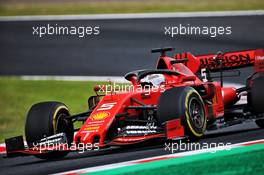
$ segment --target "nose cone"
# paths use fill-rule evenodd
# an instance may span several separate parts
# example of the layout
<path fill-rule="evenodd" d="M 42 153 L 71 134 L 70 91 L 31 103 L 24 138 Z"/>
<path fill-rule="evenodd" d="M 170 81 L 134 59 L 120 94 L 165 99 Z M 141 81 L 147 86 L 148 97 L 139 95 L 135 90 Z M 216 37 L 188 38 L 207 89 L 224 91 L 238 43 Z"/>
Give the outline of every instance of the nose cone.
<path fill-rule="evenodd" d="M 111 121 L 113 117 L 110 112 L 106 111 L 96 112 L 98 111 L 96 111 L 91 114 L 91 115 L 87 120 L 85 123 L 78 132 L 75 137 L 75 142 L 78 143 L 89 143 L 93 144 L 98 143 L 103 144 L 103 138 L 108 127 L 108 124 L 112 122 Z"/>

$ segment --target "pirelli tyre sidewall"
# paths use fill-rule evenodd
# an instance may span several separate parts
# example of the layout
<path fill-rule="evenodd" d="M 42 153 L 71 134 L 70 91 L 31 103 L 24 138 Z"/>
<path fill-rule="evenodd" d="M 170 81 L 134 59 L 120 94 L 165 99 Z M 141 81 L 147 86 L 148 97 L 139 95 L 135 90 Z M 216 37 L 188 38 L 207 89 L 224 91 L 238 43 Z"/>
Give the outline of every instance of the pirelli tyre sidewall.
<path fill-rule="evenodd" d="M 182 123 L 184 127 L 185 131 L 185 133 L 191 137 L 193 139 L 197 138 L 202 137 L 206 129 L 206 122 L 205 109 L 203 101 L 201 97 L 195 89 L 190 87 L 188 87 L 184 90 L 183 97 L 183 101 L 184 105 L 185 113 L 182 117 Z"/>
<path fill-rule="evenodd" d="M 158 101 L 157 118 L 159 124 L 162 125 L 167 121 L 180 118 L 181 119 L 181 123 L 184 127 L 185 133 L 185 135 L 189 136 L 192 140 L 196 140 L 198 138 L 202 137 L 205 131 L 206 127 L 206 120 L 205 109 L 203 101 L 201 97 L 197 91 L 194 88 L 186 86 L 181 86 L 183 87 L 175 87 L 167 90 L 163 93 L 161 95 Z M 200 118 L 202 119 L 202 123 L 199 125 L 196 124 L 193 119 L 194 116 L 192 110 L 193 112 L 193 104 L 195 104 L 200 112 Z"/>

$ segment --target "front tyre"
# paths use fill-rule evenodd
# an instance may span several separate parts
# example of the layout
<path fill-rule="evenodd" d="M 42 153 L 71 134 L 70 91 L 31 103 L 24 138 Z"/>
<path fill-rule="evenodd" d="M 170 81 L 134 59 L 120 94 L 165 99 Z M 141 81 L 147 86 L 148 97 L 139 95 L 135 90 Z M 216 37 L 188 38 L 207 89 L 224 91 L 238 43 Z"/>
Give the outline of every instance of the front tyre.
<path fill-rule="evenodd" d="M 68 144 L 72 144 L 74 131 L 72 122 L 65 118 L 70 115 L 68 108 L 63 103 L 57 102 L 42 102 L 36 104 L 31 107 L 27 115 L 25 127 L 25 134 L 27 143 L 29 147 L 32 147 L 34 143 L 46 137 L 62 132 L 66 134 Z M 61 158 L 67 155 L 69 153 L 66 151 L 53 151 L 53 152 L 42 154 L 36 155 L 36 157 L 44 159 L 54 159 Z"/>

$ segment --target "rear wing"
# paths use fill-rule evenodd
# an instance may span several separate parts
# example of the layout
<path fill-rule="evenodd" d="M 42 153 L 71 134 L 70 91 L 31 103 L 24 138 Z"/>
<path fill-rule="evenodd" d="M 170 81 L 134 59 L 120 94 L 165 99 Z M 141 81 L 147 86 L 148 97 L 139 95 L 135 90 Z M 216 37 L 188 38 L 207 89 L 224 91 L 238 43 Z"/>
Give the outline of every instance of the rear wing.
<path fill-rule="evenodd" d="M 254 68 L 255 72 L 264 72 L 264 51 L 262 50 L 257 50 L 255 53 L 255 61 Z"/>
<path fill-rule="evenodd" d="M 176 54 L 173 58 L 178 59 L 187 58 L 188 60 L 187 65 L 191 71 L 192 70 L 195 74 L 198 70 L 206 68 L 210 71 L 219 71 L 220 69 L 224 70 L 229 69 L 234 69 L 244 67 L 253 66 L 255 63 L 255 70 L 256 72 L 263 71 L 264 73 L 264 53 L 262 49 L 258 49 L 254 50 L 248 50 L 231 52 L 221 53 L 221 57 L 219 57 L 219 54 L 210 54 L 193 56 L 192 54 L 187 52 L 185 53 Z M 219 59 L 221 60 L 221 64 L 219 64 Z"/>

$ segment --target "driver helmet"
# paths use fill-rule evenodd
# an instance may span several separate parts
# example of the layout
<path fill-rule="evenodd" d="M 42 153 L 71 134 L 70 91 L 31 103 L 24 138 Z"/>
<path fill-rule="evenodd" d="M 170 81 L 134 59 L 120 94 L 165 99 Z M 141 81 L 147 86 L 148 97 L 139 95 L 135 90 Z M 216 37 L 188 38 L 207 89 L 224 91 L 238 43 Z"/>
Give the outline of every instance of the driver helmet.
<path fill-rule="evenodd" d="M 141 80 L 141 83 L 150 83 L 154 86 L 158 86 L 157 87 L 161 85 L 161 84 L 165 82 L 165 76 L 162 74 L 150 74 L 152 75 L 148 75 Z"/>

